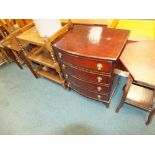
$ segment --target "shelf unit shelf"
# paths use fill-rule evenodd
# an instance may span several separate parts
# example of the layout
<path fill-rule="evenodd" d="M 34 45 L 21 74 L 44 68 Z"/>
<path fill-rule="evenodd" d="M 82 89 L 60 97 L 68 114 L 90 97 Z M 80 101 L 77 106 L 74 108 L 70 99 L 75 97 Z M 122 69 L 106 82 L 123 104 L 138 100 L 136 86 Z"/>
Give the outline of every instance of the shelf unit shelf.
<path fill-rule="evenodd" d="M 48 51 L 42 51 L 41 53 L 37 54 L 34 52 L 36 51 L 28 53 L 27 57 L 32 61 L 33 61 L 42 65 L 44 65 L 51 68 L 55 69 L 55 65 L 52 59 L 51 57 L 50 59 L 50 55 Z"/>
<path fill-rule="evenodd" d="M 37 71 L 36 69 L 37 74 L 44 77 L 57 83 L 62 84 L 64 83 L 64 81 L 60 79 L 59 75 L 53 70 L 50 70 L 46 71 L 42 69 L 38 69 Z"/>
<path fill-rule="evenodd" d="M 56 66 L 57 67 L 52 59 L 51 55 L 50 57 L 50 52 L 47 50 L 43 48 L 44 49 L 40 50 L 42 48 L 40 47 L 35 47 L 37 48 L 33 49 L 27 53 L 27 57 L 31 62 L 34 67 L 34 63 L 37 64 L 35 68 L 36 68 L 35 71 L 38 76 L 41 76 L 46 78 L 59 84 L 64 84 L 64 82 L 65 81 L 61 80 L 60 76 L 56 70 L 57 70 Z"/>

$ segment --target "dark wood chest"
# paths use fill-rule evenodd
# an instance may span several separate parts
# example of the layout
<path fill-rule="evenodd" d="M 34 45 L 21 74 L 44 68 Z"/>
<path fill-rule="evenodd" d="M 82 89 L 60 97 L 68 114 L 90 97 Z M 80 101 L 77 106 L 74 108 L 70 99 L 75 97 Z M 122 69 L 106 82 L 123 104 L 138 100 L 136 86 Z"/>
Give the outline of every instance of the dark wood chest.
<path fill-rule="evenodd" d="M 118 82 L 118 76 L 115 76 L 114 71 L 116 63 L 127 40 L 130 31 L 124 30 L 119 30 L 106 28 L 102 26 L 92 26 L 74 25 L 73 29 L 69 31 L 59 38 L 54 42 L 53 47 L 55 54 L 56 58 L 59 62 L 62 73 L 66 82 L 68 86 L 82 95 L 100 101 L 104 102 L 109 104 L 113 93 L 116 86 Z"/>

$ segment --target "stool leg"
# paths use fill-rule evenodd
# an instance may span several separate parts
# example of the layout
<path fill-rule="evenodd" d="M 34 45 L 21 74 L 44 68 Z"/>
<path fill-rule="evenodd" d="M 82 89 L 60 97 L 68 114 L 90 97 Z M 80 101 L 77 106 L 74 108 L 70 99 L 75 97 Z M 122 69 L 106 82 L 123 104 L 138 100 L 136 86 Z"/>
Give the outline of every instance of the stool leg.
<path fill-rule="evenodd" d="M 146 121 L 146 125 L 149 125 L 152 119 L 152 117 L 155 113 L 155 108 L 149 113 L 148 120 Z"/>
<path fill-rule="evenodd" d="M 123 95 L 119 104 L 117 107 L 115 112 L 118 113 L 121 107 L 123 106 L 127 95 L 130 87 L 133 81 L 132 77 L 129 75 L 126 85 L 123 87 Z"/>

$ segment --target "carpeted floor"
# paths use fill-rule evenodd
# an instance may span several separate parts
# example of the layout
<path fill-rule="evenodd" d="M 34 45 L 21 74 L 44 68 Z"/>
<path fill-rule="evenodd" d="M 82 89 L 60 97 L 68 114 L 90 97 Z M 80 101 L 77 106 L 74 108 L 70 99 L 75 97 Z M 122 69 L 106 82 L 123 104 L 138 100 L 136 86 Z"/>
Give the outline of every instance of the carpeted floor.
<path fill-rule="evenodd" d="M 115 113 L 115 109 L 117 105 L 120 100 L 122 93 L 121 91 L 126 79 L 122 77 L 119 85 L 113 97 L 109 109 L 106 108 L 103 103 L 92 100 L 82 96 L 73 91 L 66 90 L 61 86 L 43 78 L 40 78 L 36 80 L 25 65 L 24 70 L 20 70 L 15 64 L 11 64 L 0 67 L 0 134 L 10 135 L 15 134 L 47 134 L 45 135 L 54 134 L 85 134 L 89 135 L 96 134 L 102 135 L 109 134 L 155 134 L 155 117 L 152 122 L 149 126 L 144 125 L 147 118 L 147 113 L 139 109 L 126 105 L 122 108 L 118 114 Z"/>

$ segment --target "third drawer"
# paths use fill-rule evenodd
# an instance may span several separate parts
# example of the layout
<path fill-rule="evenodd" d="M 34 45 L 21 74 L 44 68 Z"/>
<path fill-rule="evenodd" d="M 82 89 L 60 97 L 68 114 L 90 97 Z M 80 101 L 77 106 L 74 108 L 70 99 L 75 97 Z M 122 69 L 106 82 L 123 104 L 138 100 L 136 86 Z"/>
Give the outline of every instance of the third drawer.
<path fill-rule="evenodd" d="M 102 94 L 109 94 L 110 90 L 110 87 L 108 86 L 103 85 L 105 84 L 99 84 L 101 85 L 97 84 L 91 83 L 83 81 L 72 76 L 66 73 L 65 74 L 65 78 L 68 83 L 73 83 L 73 84 L 78 86 L 86 90 L 97 93 Z"/>

